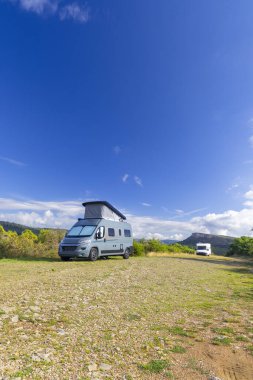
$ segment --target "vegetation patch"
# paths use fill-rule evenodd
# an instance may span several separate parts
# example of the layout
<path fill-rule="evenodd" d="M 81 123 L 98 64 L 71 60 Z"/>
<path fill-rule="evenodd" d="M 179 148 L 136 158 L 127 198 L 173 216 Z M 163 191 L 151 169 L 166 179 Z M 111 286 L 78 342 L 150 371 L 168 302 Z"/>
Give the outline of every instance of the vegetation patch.
<path fill-rule="evenodd" d="M 151 372 L 152 373 L 159 373 L 166 369 L 170 368 L 170 363 L 166 360 L 152 360 L 146 364 L 140 364 L 139 367 L 140 369 Z"/>
<path fill-rule="evenodd" d="M 222 345 L 229 346 L 232 342 L 231 338 L 224 336 L 217 336 L 212 339 L 212 343 L 215 345 Z"/>
<path fill-rule="evenodd" d="M 227 327 L 223 327 L 219 328 L 213 328 L 213 331 L 221 335 L 233 335 L 235 334 L 233 328 Z"/>
<path fill-rule="evenodd" d="M 187 337 L 195 337 L 195 332 L 191 330 L 186 330 L 180 326 L 173 326 L 175 327 L 170 327 L 168 330 L 171 334 L 176 335 Z"/>
<path fill-rule="evenodd" d="M 181 354 L 186 352 L 186 349 L 183 347 L 179 345 L 175 345 L 171 350 L 171 352 L 176 353 L 181 353 Z"/>

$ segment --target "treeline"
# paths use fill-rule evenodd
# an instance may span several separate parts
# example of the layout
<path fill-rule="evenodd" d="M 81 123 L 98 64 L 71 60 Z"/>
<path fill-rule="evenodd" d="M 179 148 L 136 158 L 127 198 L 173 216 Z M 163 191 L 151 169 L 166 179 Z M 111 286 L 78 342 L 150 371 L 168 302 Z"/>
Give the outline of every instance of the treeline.
<path fill-rule="evenodd" d="M 0 224 L 0 258 L 38 257 L 47 257 L 49 258 L 58 257 L 58 246 L 65 234 L 65 230 L 41 229 L 37 235 L 28 229 L 19 234 L 13 231 L 6 231 Z M 155 239 L 147 240 L 143 239 L 139 241 L 134 241 L 134 247 L 133 256 L 144 256 L 151 252 L 176 253 L 185 253 L 194 254 L 195 250 L 192 248 L 178 243 L 169 245 Z M 253 238 L 244 236 L 239 238 L 235 238 L 227 253 L 228 256 L 236 255 L 239 256 L 253 256 Z"/>
<path fill-rule="evenodd" d="M 158 240 L 154 239 L 148 240 L 143 239 L 139 241 L 134 241 L 134 248 L 133 255 L 136 256 L 144 256 L 151 252 L 175 253 L 186 253 L 193 254 L 196 252 L 193 248 L 179 244 L 179 243 L 169 245 L 165 244 Z"/>
<path fill-rule="evenodd" d="M 40 230 L 38 235 L 34 234 L 31 230 L 28 229 L 22 232 L 22 234 L 17 234 L 17 232 L 11 231 L 6 231 L 0 224 L 0 258 L 8 258 L 31 257 L 46 257 L 50 258 L 54 257 L 58 257 L 58 244 L 62 239 L 64 235 L 64 231 L 60 230 L 56 230 L 48 229 Z"/>
<path fill-rule="evenodd" d="M 243 256 L 253 256 L 253 238 L 245 236 L 243 236 L 239 238 L 235 238 L 229 249 L 227 253 L 228 256 L 236 255 Z"/>

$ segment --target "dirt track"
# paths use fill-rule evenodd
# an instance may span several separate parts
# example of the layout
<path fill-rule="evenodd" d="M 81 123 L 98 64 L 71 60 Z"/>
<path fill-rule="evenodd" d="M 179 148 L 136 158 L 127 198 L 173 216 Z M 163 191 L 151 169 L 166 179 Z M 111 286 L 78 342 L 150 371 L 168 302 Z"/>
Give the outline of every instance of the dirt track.
<path fill-rule="evenodd" d="M 188 256 L 175 257 L 156 257 L 130 260 L 114 259 L 95 262 L 78 262 L 2 260 L 0 272 L 0 375 L 8 379 L 126 379 L 208 379 L 212 374 L 223 380 L 253 380 L 253 278 L 252 267 L 241 261 L 199 258 Z"/>

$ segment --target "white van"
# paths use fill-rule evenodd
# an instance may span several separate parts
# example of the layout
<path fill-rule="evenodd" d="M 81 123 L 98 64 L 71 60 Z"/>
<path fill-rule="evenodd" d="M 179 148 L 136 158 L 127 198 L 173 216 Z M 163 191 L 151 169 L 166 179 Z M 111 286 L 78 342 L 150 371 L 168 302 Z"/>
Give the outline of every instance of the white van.
<path fill-rule="evenodd" d="M 128 259 L 133 250 L 133 244 L 132 229 L 130 224 L 126 222 L 126 217 L 109 203 L 105 201 L 84 202 L 85 212 L 84 219 L 78 219 L 78 221 L 66 234 L 63 240 L 60 242 L 58 254 L 63 261 L 67 261 L 73 258 L 87 258 L 93 261 L 97 260 L 100 257 L 117 256 L 121 256 L 125 259 Z"/>
<path fill-rule="evenodd" d="M 197 243 L 196 246 L 196 254 L 199 255 L 203 255 L 207 256 L 211 255 L 211 244 L 209 243 Z"/>

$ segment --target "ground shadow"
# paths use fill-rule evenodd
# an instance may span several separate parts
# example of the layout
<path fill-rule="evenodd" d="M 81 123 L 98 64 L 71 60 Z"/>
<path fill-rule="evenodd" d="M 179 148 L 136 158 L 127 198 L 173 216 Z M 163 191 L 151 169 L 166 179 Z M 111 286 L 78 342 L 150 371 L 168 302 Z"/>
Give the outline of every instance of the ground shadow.
<path fill-rule="evenodd" d="M 4 260 L 30 262 L 52 262 L 50 263 L 57 262 L 67 263 L 76 262 L 89 262 L 91 261 L 87 258 L 75 258 L 71 259 L 68 261 L 64 261 L 59 258 L 55 257 L 54 258 L 40 257 L 1 257 L 0 260 Z M 102 257 L 97 260 L 99 261 L 113 260 L 117 260 L 120 258 L 118 257 L 112 257 L 114 256 L 106 258 Z"/>

